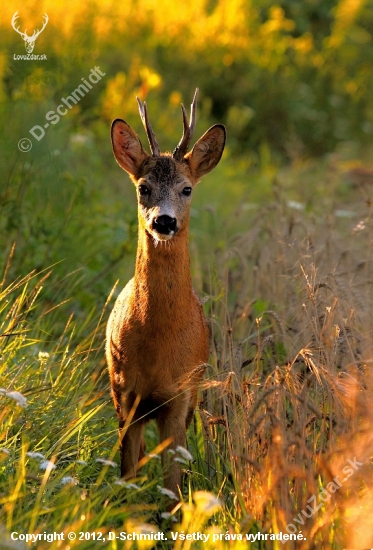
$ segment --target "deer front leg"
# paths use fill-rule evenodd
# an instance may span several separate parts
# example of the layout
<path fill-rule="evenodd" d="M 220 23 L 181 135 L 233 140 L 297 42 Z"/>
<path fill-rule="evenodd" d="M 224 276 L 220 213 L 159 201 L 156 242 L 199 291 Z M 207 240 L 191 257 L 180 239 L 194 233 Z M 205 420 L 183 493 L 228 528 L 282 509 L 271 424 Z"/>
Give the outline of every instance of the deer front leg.
<path fill-rule="evenodd" d="M 136 413 L 132 409 L 136 401 L 136 397 L 131 394 L 130 397 L 127 395 L 122 384 L 116 380 L 121 377 L 112 373 L 120 373 L 119 367 L 110 369 L 111 383 L 111 392 L 119 423 L 120 454 L 121 466 L 121 477 L 135 477 L 137 463 L 145 456 L 145 443 L 142 436 L 144 422 L 140 420 L 136 420 Z M 129 415 L 133 417 L 129 426 L 125 428 L 126 422 Z"/>
<path fill-rule="evenodd" d="M 181 468 L 180 463 L 174 461 L 174 456 L 167 450 L 174 449 L 178 446 L 184 446 L 186 439 L 186 421 L 188 409 L 188 401 L 187 396 L 183 395 L 176 398 L 165 406 L 165 410 L 161 412 L 158 418 L 158 425 L 160 437 L 160 441 L 162 442 L 169 438 L 173 439 L 170 446 L 162 452 L 162 465 L 164 472 L 164 484 L 166 488 L 174 492 L 176 496 L 179 494 L 179 488 L 181 485 Z"/>
<path fill-rule="evenodd" d="M 142 435 L 143 427 L 144 423 L 139 420 L 135 421 L 126 428 L 124 429 L 125 421 L 120 419 L 119 424 L 120 450 L 121 464 L 121 477 L 135 477 L 139 460 L 144 457 L 145 446 Z"/>

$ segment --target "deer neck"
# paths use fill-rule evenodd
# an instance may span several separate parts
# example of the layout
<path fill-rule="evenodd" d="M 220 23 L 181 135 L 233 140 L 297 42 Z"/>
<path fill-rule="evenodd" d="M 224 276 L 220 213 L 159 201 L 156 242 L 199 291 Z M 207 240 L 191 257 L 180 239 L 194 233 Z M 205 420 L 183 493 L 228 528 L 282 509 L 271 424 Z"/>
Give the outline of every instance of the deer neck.
<path fill-rule="evenodd" d="M 140 227 L 134 280 L 135 288 L 135 293 L 141 301 L 141 309 L 148 314 L 149 310 L 164 311 L 166 307 L 189 309 L 185 306 L 190 300 L 192 292 L 192 286 L 190 270 L 190 259 L 187 227 L 169 241 L 163 241 L 155 244 L 153 239 L 144 228 Z"/>

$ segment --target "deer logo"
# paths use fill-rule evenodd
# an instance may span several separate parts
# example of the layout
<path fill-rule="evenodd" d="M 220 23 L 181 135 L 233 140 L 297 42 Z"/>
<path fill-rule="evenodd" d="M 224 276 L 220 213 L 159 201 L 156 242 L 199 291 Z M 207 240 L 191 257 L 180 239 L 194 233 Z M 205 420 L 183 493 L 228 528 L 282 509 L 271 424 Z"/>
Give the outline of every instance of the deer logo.
<path fill-rule="evenodd" d="M 33 35 L 28 37 L 26 30 L 22 32 L 19 27 L 16 27 L 17 20 L 19 16 L 18 15 L 18 10 L 13 16 L 11 23 L 14 30 L 20 34 L 25 43 L 26 52 L 29 54 L 32 53 L 35 45 L 35 41 L 46 26 L 49 20 L 48 16 L 45 12 L 44 16 L 43 25 L 40 30 L 34 30 Z"/>

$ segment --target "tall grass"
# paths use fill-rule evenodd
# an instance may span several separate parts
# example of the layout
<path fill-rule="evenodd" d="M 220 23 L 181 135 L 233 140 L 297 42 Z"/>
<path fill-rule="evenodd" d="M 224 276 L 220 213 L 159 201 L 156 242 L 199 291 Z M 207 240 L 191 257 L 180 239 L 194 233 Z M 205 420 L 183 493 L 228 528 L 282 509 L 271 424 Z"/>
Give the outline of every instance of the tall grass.
<path fill-rule="evenodd" d="M 5 268 L 0 297 L 1 393 L 0 518 L 2 547 L 27 548 L 23 542 L 9 542 L 10 532 L 103 532 L 129 530 L 179 531 L 229 534 L 299 532 L 307 539 L 286 543 L 288 548 L 320 548 L 372 547 L 372 414 L 369 407 L 372 391 L 372 228 L 371 205 L 359 199 L 343 208 L 326 201 L 320 211 L 306 212 L 299 203 L 289 202 L 285 191 L 277 189 L 277 202 L 248 211 L 244 203 L 236 212 L 234 224 L 246 229 L 231 235 L 224 247 L 209 235 L 201 245 L 204 261 L 193 243 L 194 270 L 211 328 L 211 355 L 205 373 L 198 410 L 188 434 L 188 446 L 194 461 L 184 460 L 185 476 L 181 507 L 176 503 L 174 518 L 161 515 L 166 496 L 161 493 L 162 478 L 155 427 L 149 424 L 146 434 L 148 454 L 138 480 L 119 481 L 117 424 L 110 398 L 103 354 L 104 326 L 111 299 L 101 313 L 92 312 L 83 323 L 81 312 L 74 316 L 65 299 L 77 286 L 73 276 L 53 286 L 56 295 L 48 311 L 42 295 L 51 284 L 50 271 L 35 272 L 9 283 L 9 265 Z M 277 548 L 278 543 L 230 541 L 222 539 L 210 548 Z M 121 548 L 124 542 L 77 541 L 65 544 L 72 548 Z M 174 541 L 157 542 L 159 548 L 190 548 L 191 541 Z M 66 548 L 58 542 L 39 541 L 36 548 Z M 197 491 L 207 491 L 220 499 L 220 504 L 205 494 Z M 55 334 L 53 326 L 65 326 Z M 127 540 L 125 548 L 137 547 Z"/>
<path fill-rule="evenodd" d="M 372 543 L 372 501 L 369 489 L 372 483 L 372 414 L 369 406 L 372 392 L 372 228 L 371 205 L 368 201 L 365 212 L 330 210 L 323 218 L 292 211 L 282 202 L 259 212 L 251 230 L 234 237 L 224 252 L 216 254 L 217 278 L 220 282 L 221 296 L 217 299 L 216 286 L 210 289 L 210 314 L 212 333 L 212 353 L 209 377 L 200 410 L 211 469 L 208 477 L 226 501 L 227 485 L 231 496 L 227 503 L 243 519 L 251 518 L 251 525 L 267 532 L 275 529 L 302 532 L 307 541 L 296 543 L 295 548 L 371 547 Z M 345 468 L 356 458 L 361 466 L 348 477 Z M 325 504 L 319 499 L 325 488 L 332 490 Z M 327 485 L 338 475 L 342 486 Z"/>

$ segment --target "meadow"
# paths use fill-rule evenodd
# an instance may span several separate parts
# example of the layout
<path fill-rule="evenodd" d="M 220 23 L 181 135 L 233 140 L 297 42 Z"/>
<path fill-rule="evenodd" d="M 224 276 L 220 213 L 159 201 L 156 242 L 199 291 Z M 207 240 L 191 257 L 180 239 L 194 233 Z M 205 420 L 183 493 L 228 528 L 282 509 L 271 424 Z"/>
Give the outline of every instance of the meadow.
<path fill-rule="evenodd" d="M 68 6 L 47 0 L 37 4 L 28 0 L 20 6 L 13 2 L 3 7 L 0 24 L 0 152 L 0 550 L 31 548 L 31 541 L 11 540 L 11 533 L 40 535 L 37 550 L 168 548 L 336 549 L 373 547 L 372 331 L 373 327 L 373 180 L 371 139 L 373 131 L 371 1 L 284 2 L 244 1 L 191 2 L 176 10 L 166 1 L 142 0 L 115 5 L 108 1 Z M 163 151 L 173 149 L 182 134 L 180 102 L 188 105 L 198 84 L 200 93 L 195 139 L 216 121 L 227 125 L 228 146 L 220 164 L 196 189 L 192 205 L 190 232 L 191 265 L 194 287 L 201 298 L 211 331 L 211 350 L 194 419 L 188 431 L 187 452 L 181 449 L 175 458 L 183 463 L 185 481 L 171 517 L 167 513 L 159 454 L 162 448 L 153 423 L 146 430 L 147 453 L 138 479 L 120 481 L 117 426 L 104 359 L 104 331 L 116 295 L 132 275 L 137 241 L 136 197 L 132 184 L 116 164 L 111 151 L 109 130 L 112 118 L 123 117 L 146 143 L 134 96 L 147 100 L 153 128 Z M 45 124 L 46 117 L 97 68 L 105 75 L 38 140 L 28 130 Z M 34 54 L 47 54 L 44 61 L 15 59 L 26 52 L 23 41 L 9 23 L 18 9 L 21 29 L 40 29 L 44 12 L 50 20 L 35 43 Z M 164 533 L 168 540 L 109 540 L 112 532 Z M 207 541 L 177 538 L 175 533 L 207 535 Z M 17 146 L 23 138 L 31 139 L 32 149 L 26 153 Z M 64 533 L 64 541 L 47 541 L 45 533 Z M 298 536 L 284 544 L 275 536 L 281 532 Z M 76 540 L 66 538 L 70 531 L 79 534 Z"/>

